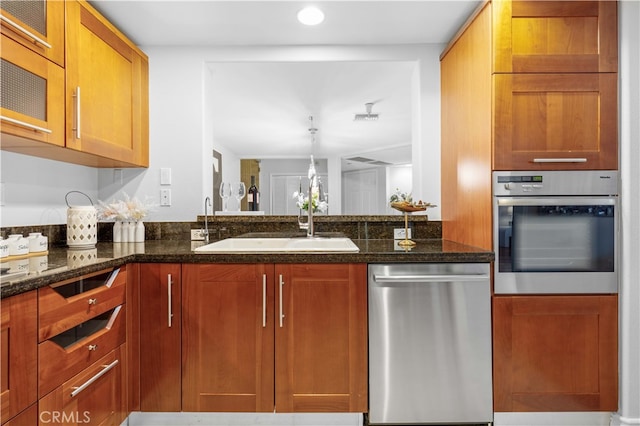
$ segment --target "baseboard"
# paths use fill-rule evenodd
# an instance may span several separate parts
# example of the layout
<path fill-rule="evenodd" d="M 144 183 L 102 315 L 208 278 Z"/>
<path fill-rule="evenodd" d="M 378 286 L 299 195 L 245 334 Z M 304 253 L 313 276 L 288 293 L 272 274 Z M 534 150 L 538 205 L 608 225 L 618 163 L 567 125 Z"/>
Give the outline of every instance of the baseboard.
<path fill-rule="evenodd" d="M 257 425 L 268 426 L 361 426 L 363 422 L 362 414 L 356 413 L 325 414 L 289 413 L 190 413 L 183 412 L 179 413 L 152 413 L 132 412 L 122 426 L 183 426 L 196 425 L 219 426 L 253 426 Z"/>
<path fill-rule="evenodd" d="M 633 418 L 623 417 L 616 413 L 616 414 L 612 415 L 611 424 L 611 426 L 635 426 L 640 425 L 640 417 L 638 418 Z"/>
<path fill-rule="evenodd" d="M 498 413 L 494 413 L 494 426 L 607 426 L 612 425 L 612 413 L 608 412 L 554 412 L 532 413 L 507 413 L 502 412 Z M 624 423 L 619 426 L 626 426 Z"/>

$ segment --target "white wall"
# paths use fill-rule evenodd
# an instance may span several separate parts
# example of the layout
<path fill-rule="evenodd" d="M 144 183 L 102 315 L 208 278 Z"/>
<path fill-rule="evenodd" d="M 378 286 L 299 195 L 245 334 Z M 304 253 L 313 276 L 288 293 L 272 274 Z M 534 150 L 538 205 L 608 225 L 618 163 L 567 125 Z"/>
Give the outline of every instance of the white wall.
<path fill-rule="evenodd" d="M 0 226 L 4 227 L 11 226 L 66 224 L 66 208 L 65 195 L 70 191 L 80 191 L 86 194 L 95 204 L 98 193 L 98 172 L 95 168 L 73 165 L 66 163 L 38 158 L 4 151 L 0 151 L 0 181 L 2 185 L 2 206 L 0 206 Z M 90 201 L 81 195 L 72 193 L 69 197 L 70 204 L 81 205 L 89 205 Z"/>
<path fill-rule="evenodd" d="M 172 190 L 172 206 L 155 208 L 148 220 L 156 221 L 193 221 L 198 214 L 202 214 L 204 197 L 212 194 L 212 152 L 214 148 L 222 153 L 225 160 L 233 158 L 233 152 L 225 147 L 216 145 L 212 135 L 215 124 L 207 120 L 209 108 L 206 96 L 210 76 L 206 66 L 207 62 L 238 61 L 417 61 L 415 85 L 419 88 L 415 101 L 418 124 L 414 125 L 414 185 L 414 193 L 421 194 L 423 199 L 439 204 L 440 196 L 439 176 L 440 172 L 439 57 L 443 45 L 404 45 L 398 46 L 312 46 L 207 48 L 142 47 L 149 57 L 150 110 L 150 165 L 148 169 L 95 170 L 38 159 L 7 154 L 2 159 L 2 177 L 6 194 L 0 226 L 16 226 L 37 225 L 43 220 L 57 222 L 46 213 L 52 209 L 65 210 L 64 198 L 55 193 L 66 193 L 68 189 L 80 188 L 91 193 L 93 197 L 105 201 L 122 197 L 125 191 L 130 197 L 160 199 L 160 168 L 172 168 L 172 184 L 166 187 Z M 20 169 L 38 169 L 41 174 L 47 176 L 30 188 L 32 203 L 15 197 L 26 184 L 19 179 Z M 225 166 L 222 179 L 238 180 L 239 168 Z M 57 185 L 54 193 L 46 189 L 46 181 L 64 181 Z M 439 211 L 433 210 L 430 216 L 439 220 Z M 67 220 L 60 216 L 59 224 Z"/>

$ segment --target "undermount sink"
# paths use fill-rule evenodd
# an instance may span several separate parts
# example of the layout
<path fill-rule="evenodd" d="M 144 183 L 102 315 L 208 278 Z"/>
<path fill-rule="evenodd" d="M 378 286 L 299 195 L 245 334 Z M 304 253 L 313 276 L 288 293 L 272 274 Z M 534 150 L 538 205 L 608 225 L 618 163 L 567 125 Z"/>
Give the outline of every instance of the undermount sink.
<path fill-rule="evenodd" d="M 338 238 L 229 238 L 212 243 L 196 248 L 194 252 L 203 253 L 263 253 L 267 252 L 280 253 L 313 252 L 358 252 L 359 248 L 349 238 L 343 237 Z"/>

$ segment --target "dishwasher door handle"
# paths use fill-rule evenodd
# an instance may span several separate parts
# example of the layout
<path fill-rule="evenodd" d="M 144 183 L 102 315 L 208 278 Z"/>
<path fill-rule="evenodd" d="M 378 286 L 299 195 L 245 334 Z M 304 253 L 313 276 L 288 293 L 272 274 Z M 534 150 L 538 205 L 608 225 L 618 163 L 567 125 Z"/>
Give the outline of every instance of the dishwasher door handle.
<path fill-rule="evenodd" d="M 490 278 L 488 274 L 465 274 L 453 275 L 449 274 L 437 275 L 438 274 L 430 275 L 378 275 L 374 274 L 373 277 L 374 281 L 381 283 L 422 283 L 445 282 L 455 282 L 484 281 Z"/>

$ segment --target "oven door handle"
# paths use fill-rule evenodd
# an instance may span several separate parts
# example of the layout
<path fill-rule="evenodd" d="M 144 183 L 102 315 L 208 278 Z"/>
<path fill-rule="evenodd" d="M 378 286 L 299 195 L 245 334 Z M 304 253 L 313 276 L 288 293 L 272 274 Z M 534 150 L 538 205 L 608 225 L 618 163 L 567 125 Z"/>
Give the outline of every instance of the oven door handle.
<path fill-rule="evenodd" d="M 616 205 L 618 196 L 612 195 L 610 196 L 588 197 L 581 196 L 579 197 L 537 197 L 533 196 L 529 197 L 495 197 L 498 206 L 543 206 L 547 205 L 551 206 L 572 205 Z"/>

